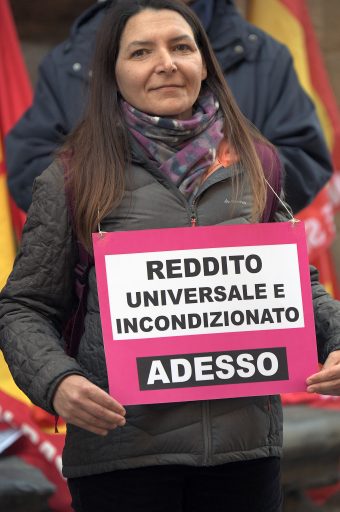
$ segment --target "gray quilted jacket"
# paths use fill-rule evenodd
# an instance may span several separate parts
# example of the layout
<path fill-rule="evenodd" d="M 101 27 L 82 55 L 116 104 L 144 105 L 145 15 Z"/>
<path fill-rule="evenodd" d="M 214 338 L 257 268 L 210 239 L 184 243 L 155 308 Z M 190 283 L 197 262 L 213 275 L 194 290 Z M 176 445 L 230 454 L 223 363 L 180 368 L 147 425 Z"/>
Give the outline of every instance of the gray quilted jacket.
<path fill-rule="evenodd" d="M 101 331 L 95 273 L 95 268 L 90 269 L 88 299 L 84 333 L 77 360 L 67 356 L 63 349 L 61 326 L 69 314 L 73 301 L 73 274 L 75 255 L 69 217 L 65 203 L 63 170 L 55 162 L 36 180 L 33 201 L 25 228 L 21 248 L 12 273 L 0 297 L 0 344 L 15 380 L 20 388 L 38 405 L 53 413 L 52 399 L 59 382 L 68 374 L 81 374 L 104 389 L 108 388 Z M 68 424 L 63 460 L 63 470 L 66 477 L 89 475 L 119 469 L 165 464 L 213 465 L 281 454 L 282 436 L 282 414 L 279 396 L 264 396 L 236 399 L 127 407 L 127 424 L 102 437 Z M 242 201 L 232 204 L 231 176 L 235 169 L 231 167 L 219 169 L 206 180 L 193 204 L 189 205 L 183 195 L 155 169 L 136 161 L 127 169 L 127 190 L 122 203 L 103 220 L 102 229 L 106 231 L 144 229 L 189 226 L 193 213 L 200 225 L 250 222 L 251 196 L 247 180 L 242 178 L 244 183 Z M 312 271 L 312 285 L 315 308 L 320 360 L 324 360 L 332 349 L 339 348 L 340 314 L 339 304 L 332 300 L 318 283 L 316 271 Z"/>

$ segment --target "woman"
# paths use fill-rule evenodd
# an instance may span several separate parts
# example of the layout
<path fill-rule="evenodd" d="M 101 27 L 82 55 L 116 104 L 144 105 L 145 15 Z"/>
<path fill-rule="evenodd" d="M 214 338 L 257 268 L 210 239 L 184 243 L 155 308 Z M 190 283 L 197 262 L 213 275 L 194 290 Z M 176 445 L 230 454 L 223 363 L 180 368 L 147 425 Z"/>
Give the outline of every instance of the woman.
<path fill-rule="evenodd" d="M 245 121 L 231 97 L 201 25 L 189 8 L 175 0 L 126 0 L 116 3 L 107 15 L 100 34 L 94 59 L 91 97 L 85 118 L 63 147 L 60 158 L 37 180 L 20 253 L 9 281 L 1 296 L 1 345 L 16 382 L 41 407 L 64 418 L 68 424 L 62 471 L 68 479 L 75 511 L 141 510 L 166 512 L 210 510 L 276 512 L 281 509 L 280 462 L 282 439 L 282 413 L 278 397 L 253 397 L 240 399 L 124 407 L 107 393 L 108 389 L 94 268 L 89 271 L 87 306 L 84 332 L 76 359 L 67 356 L 63 351 L 62 327 L 73 305 L 73 271 L 77 258 L 64 189 L 65 180 L 72 200 L 73 223 L 77 239 L 91 252 L 91 234 L 100 223 L 102 231 L 143 229 L 261 221 L 266 204 L 266 174 L 270 175 L 270 165 L 262 165 L 257 154 L 275 155 L 272 149 Z M 321 362 L 338 347 L 339 307 L 319 286 L 313 273 L 313 285 Z M 337 381 L 329 382 L 340 355 L 335 350 L 326 362 L 332 368 L 312 378 L 310 390 L 338 393 Z M 324 325 L 331 313 L 333 324 Z"/>

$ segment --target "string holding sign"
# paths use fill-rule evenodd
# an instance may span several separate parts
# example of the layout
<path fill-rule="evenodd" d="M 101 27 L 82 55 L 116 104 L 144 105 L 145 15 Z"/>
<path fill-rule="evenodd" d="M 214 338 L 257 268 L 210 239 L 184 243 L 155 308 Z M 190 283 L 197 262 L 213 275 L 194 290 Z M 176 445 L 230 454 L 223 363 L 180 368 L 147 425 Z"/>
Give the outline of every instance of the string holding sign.
<path fill-rule="evenodd" d="M 300 222 L 300 219 L 295 218 L 292 211 L 288 206 L 287 203 L 284 202 L 274 189 L 266 178 L 265 179 L 267 185 L 283 207 L 286 211 L 287 212 L 289 217 L 290 217 L 289 222 L 294 226 L 295 224 Z"/>

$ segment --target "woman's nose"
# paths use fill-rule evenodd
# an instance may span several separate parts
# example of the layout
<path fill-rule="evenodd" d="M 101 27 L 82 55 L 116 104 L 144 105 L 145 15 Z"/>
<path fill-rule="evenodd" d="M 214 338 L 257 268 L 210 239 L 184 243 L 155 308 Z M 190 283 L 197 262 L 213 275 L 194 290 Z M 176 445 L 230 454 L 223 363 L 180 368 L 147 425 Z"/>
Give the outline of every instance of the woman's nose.
<path fill-rule="evenodd" d="M 163 52 L 159 55 L 159 59 L 157 63 L 156 69 L 155 69 L 157 73 L 171 73 L 177 70 L 177 67 L 173 59 L 173 56 L 168 52 Z"/>

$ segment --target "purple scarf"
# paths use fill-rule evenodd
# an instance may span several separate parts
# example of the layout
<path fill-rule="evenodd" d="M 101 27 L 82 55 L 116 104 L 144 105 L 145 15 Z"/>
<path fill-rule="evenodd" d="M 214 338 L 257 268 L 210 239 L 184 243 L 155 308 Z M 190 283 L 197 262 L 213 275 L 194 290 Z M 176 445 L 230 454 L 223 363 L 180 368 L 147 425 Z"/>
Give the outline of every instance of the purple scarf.
<path fill-rule="evenodd" d="M 223 123 L 219 109 L 219 104 L 210 91 L 205 89 L 200 95 L 195 105 L 192 118 L 188 120 L 178 120 L 165 117 L 160 117 L 149 115 L 136 109 L 122 99 L 122 107 L 129 130 L 144 150 L 146 154 L 159 168 L 181 191 L 189 201 L 194 196 L 201 182 L 203 173 L 215 162 L 219 144 L 223 137 Z"/>

